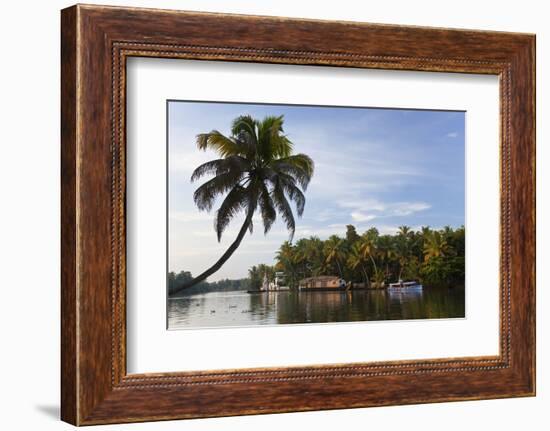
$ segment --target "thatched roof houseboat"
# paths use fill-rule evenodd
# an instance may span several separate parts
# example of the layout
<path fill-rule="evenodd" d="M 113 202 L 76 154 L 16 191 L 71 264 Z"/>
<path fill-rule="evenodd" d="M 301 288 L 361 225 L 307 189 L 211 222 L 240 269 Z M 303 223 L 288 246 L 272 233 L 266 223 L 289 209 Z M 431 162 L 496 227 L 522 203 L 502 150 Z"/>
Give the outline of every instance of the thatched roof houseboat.
<path fill-rule="evenodd" d="M 318 276 L 314 277 L 310 277 L 300 280 L 299 285 L 300 290 L 333 290 L 344 289 L 346 286 L 346 281 L 337 276 Z"/>

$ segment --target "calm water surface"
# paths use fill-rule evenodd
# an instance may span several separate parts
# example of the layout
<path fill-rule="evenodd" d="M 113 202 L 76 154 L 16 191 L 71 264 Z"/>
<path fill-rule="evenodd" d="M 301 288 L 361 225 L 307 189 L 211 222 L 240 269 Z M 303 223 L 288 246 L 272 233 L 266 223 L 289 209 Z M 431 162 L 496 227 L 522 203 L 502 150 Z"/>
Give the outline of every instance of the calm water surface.
<path fill-rule="evenodd" d="M 390 292 L 383 290 L 373 290 L 349 292 L 328 291 L 320 292 L 275 292 L 251 294 L 244 292 L 212 292 L 168 300 L 168 329 L 182 329 L 202 327 L 266 325 L 300 323 L 315 323 L 436 318 L 460 318 L 465 316 L 465 295 L 463 286 L 450 289 L 433 289 L 425 288 L 421 291 L 401 292 Z"/>

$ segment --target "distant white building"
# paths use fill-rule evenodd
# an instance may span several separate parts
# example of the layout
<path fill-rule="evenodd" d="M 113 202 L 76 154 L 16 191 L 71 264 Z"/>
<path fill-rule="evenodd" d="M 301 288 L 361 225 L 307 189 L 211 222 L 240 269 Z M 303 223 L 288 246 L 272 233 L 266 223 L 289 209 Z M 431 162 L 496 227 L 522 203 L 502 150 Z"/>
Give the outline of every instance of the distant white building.
<path fill-rule="evenodd" d="M 284 273 L 282 272 L 276 272 L 274 281 L 269 282 L 267 275 L 267 273 L 264 273 L 264 276 L 261 290 L 268 291 L 286 290 L 289 288 L 282 285 L 284 281 Z"/>

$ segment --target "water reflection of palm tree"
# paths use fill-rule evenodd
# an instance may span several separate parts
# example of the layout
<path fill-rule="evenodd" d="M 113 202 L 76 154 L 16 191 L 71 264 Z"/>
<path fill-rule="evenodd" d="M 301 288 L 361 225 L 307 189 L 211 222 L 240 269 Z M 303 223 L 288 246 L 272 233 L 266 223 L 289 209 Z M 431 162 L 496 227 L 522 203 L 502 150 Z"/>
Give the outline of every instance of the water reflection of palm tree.
<path fill-rule="evenodd" d="M 295 202 L 297 215 L 302 216 L 305 205 L 305 197 L 302 190 L 306 190 L 314 171 L 314 164 L 311 158 L 304 154 L 293 154 L 293 144 L 283 132 L 283 116 L 268 116 L 260 121 L 248 116 L 240 116 L 233 121 L 229 138 L 216 130 L 197 135 L 197 147 L 202 150 L 212 149 L 221 157 L 203 164 L 194 170 L 191 180 L 196 181 L 206 175 L 214 175 L 214 177 L 200 186 L 194 193 L 194 200 L 199 210 L 210 211 L 219 196 L 226 195 L 217 211 L 214 223 L 218 241 L 233 218 L 242 211 L 245 215 L 245 219 L 235 239 L 224 254 L 208 269 L 192 280 L 178 287 L 177 291 L 193 286 L 219 270 L 237 249 L 247 231 L 252 231 L 252 218 L 259 206 L 265 234 L 269 231 L 279 212 L 292 238 L 295 230 L 295 218 L 288 200 Z"/>

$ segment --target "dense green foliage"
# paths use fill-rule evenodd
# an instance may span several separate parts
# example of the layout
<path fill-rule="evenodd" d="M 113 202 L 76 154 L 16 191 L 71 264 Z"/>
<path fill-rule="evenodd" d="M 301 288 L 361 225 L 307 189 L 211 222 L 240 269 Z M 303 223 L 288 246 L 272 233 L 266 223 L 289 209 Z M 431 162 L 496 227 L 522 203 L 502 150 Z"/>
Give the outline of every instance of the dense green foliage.
<path fill-rule="evenodd" d="M 237 279 L 238 280 L 225 279 L 214 282 L 209 282 L 203 281 L 183 291 L 176 293 L 177 287 L 193 279 L 192 274 L 187 271 L 180 271 L 179 273 L 169 272 L 168 277 L 168 290 L 169 296 L 189 295 L 202 293 L 226 291 L 249 290 L 250 282 L 249 278 Z"/>
<path fill-rule="evenodd" d="M 324 240 L 314 236 L 298 240 L 295 244 L 285 241 L 278 250 L 274 267 L 262 267 L 261 280 L 266 272 L 270 278 L 275 270 L 285 272 L 285 283 L 292 288 L 297 288 L 300 279 L 313 276 L 328 275 L 337 275 L 346 280 L 355 283 L 362 283 L 370 287 L 382 287 L 383 283 L 396 282 L 400 280 L 416 280 L 428 287 L 447 287 L 463 285 L 465 273 L 465 227 L 454 229 L 447 227 L 440 230 L 433 230 L 426 226 L 417 232 L 406 226 L 401 226 L 395 235 L 380 235 L 376 228 L 372 228 L 360 235 L 352 224 L 348 226 L 344 237 L 333 235 Z M 251 277 L 251 285 L 254 289 L 258 283 Z M 251 270 L 250 274 L 257 277 L 256 272 Z"/>

